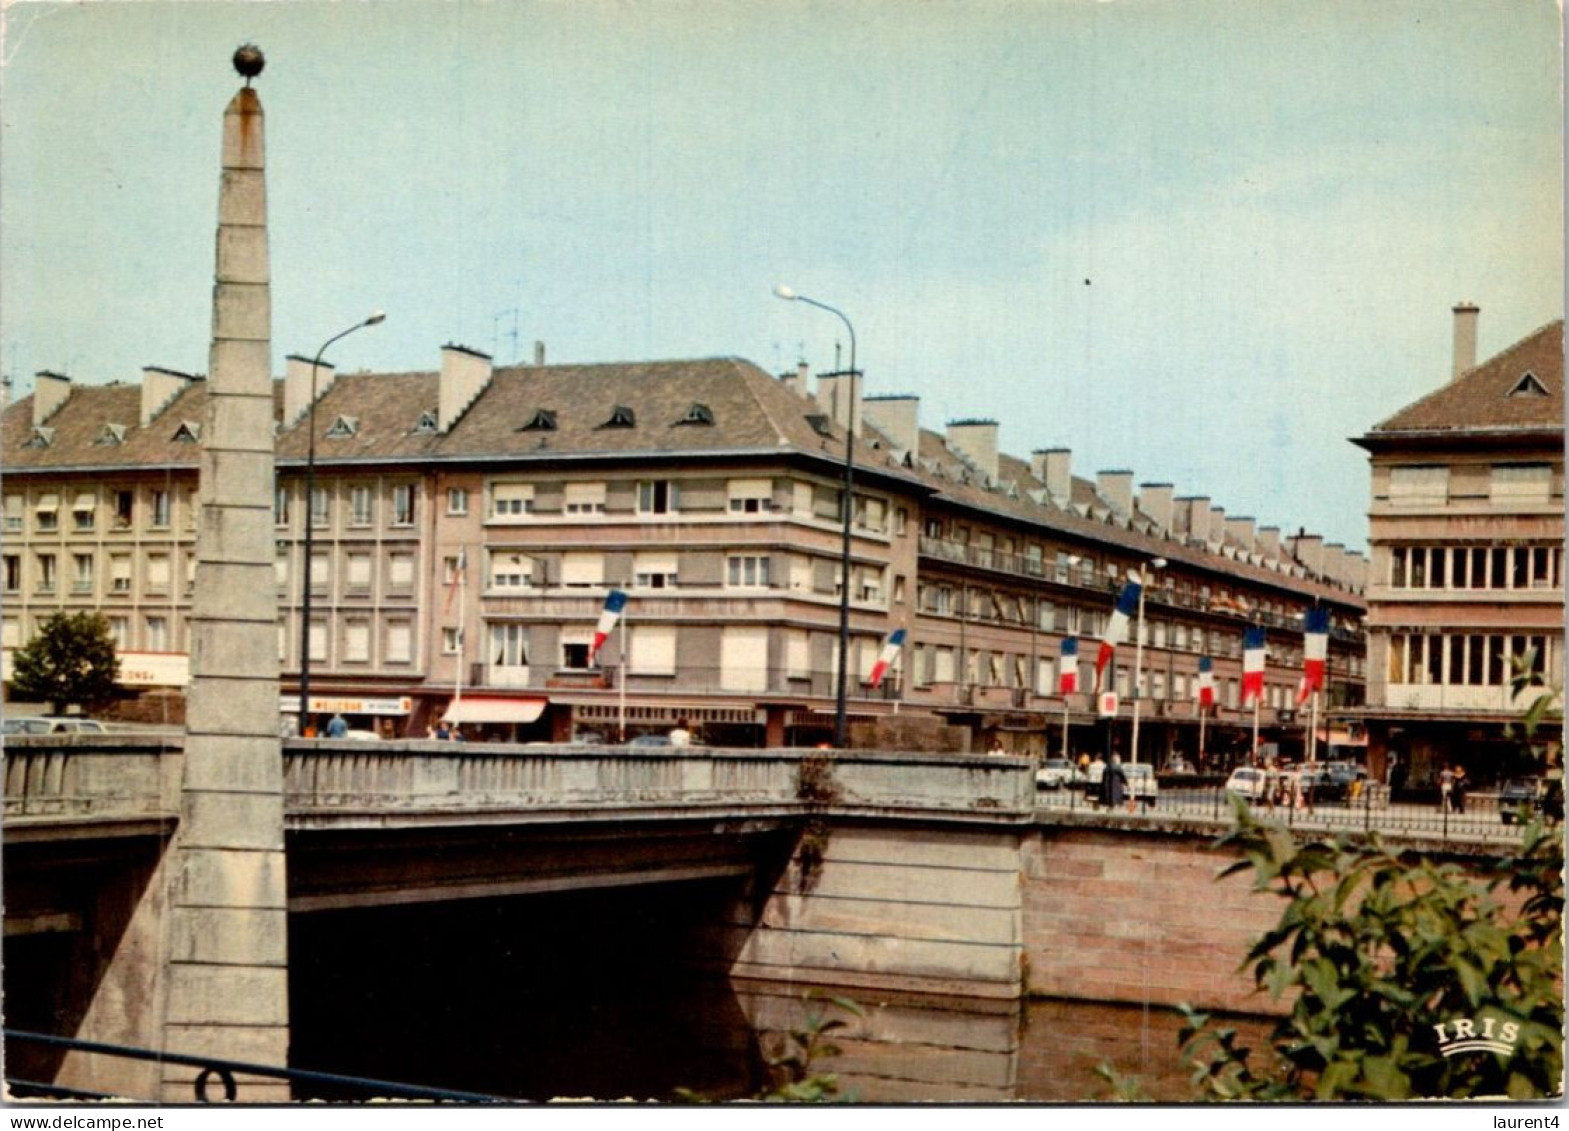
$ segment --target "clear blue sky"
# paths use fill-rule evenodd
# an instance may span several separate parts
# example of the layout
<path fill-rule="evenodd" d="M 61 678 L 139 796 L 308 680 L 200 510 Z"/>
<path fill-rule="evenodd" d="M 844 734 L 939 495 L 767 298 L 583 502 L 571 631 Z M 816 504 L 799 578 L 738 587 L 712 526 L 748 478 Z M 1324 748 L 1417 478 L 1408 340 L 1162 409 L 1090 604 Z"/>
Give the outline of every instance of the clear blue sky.
<path fill-rule="evenodd" d="M 770 296 L 777 280 L 844 309 L 855 322 L 869 392 L 917 392 L 928 428 L 968 415 L 1000 419 L 1005 451 L 1068 445 L 1080 475 L 1119 466 L 1268 523 L 1364 545 L 1367 467 L 1350 437 L 1447 379 L 1453 302 L 1477 301 L 1484 358 L 1563 312 L 1563 247 L 1559 13 L 1549 0 L 1377 3 L 1162 0 L 580 2 L 10 3 L 5 10 L 0 190 L 0 360 L 23 394 L 42 367 L 88 382 L 137 379 L 142 365 L 206 370 L 221 110 L 238 83 L 228 59 L 240 42 L 258 42 L 269 63 L 257 86 L 267 110 L 275 368 L 380 306 L 389 320 L 334 350 L 340 369 L 431 369 L 448 340 L 526 360 L 538 338 L 558 362 L 739 355 L 768 368 L 833 365 L 837 319 Z"/>

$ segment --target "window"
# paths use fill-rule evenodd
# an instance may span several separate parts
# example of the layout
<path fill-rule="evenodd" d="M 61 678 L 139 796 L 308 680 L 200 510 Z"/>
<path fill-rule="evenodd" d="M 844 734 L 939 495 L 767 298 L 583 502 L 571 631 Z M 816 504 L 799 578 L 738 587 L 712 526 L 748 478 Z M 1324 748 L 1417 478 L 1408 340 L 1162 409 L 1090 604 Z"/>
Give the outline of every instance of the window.
<path fill-rule="evenodd" d="M 76 594 L 82 594 L 91 593 L 94 587 L 94 560 L 92 554 L 79 554 L 72 555 L 74 564 L 72 591 Z"/>
<path fill-rule="evenodd" d="M 673 675 L 676 671 L 677 643 L 677 631 L 675 626 L 653 625 L 637 625 L 630 629 L 628 667 L 631 672 L 641 674 Z"/>
<path fill-rule="evenodd" d="M 460 653 L 462 646 L 462 628 L 454 626 L 447 626 L 442 628 L 442 653 L 446 655 L 454 655 Z"/>
<path fill-rule="evenodd" d="M 8 617 L 0 621 L 0 646 L 7 648 L 14 648 L 21 645 L 21 625 L 17 619 Z"/>
<path fill-rule="evenodd" d="M 856 527 L 878 533 L 885 532 L 887 506 L 883 499 L 871 497 L 857 497 L 854 517 Z"/>
<path fill-rule="evenodd" d="M 642 481 L 638 483 L 638 500 L 637 509 L 639 514 L 660 514 L 673 513 L 679 510 L 679 484 L 668 480 Z"/>
<path fill-rule="evenodd" d="M 22 529 L 25 504 L 24 496 L 20 494 L 7 494 L 4 499 L 4 529 L 8 532 L 17 532 Z"/>
<path fill-rule="evenodd" d="M 95 523 L 96 501 L 95 496 L 91 493 L 79 493 L 72 508 L 75 528 L 79 532 L 93 531 Z"/>
<path fill-rule="evenodd" d="M 534 559 L 523 554 L 493 551 L 490 556 L 491 570 L 490 585 L 495 588 L 506 588 L 519 589 L 531 586 Z M 447 562 L 450 569 L 456 570 L 457 558 L 448 558 Z"/>
<path fill-rule="evenodd" d="M 313 552 L 309 565 L 309 580 L 312 593 L 326 593 L 330 584 L 330 560 L 328 554 L 324 552 Z"/>
<path fill-rule="evenodd" d="M 906 508 L 902 507 L 897 507 L 894 513 L 894 520 L 895 534 L 902 537 L 908 533 L 908 512 Z M 1033 547 L 1037 552 L 1037 559 L 1038 557 L 1039 547 Z"/>
<path fill-rule="evenodd" d="M 21 560 L 19 555 L 7 554 L 3 556 L 4 572 L 4 589 L 8 592 L 18 592 L 21 588 Z"/>
<path fill-rule="evenodd" d="M 773 509 L 771 480 L 763 479 L 741 479 L 728 481 L 728 508 L 731 513 L 766 513 Z"/>
<path fill-rule="evenodd" d="M 769 584 L 769 557 L 760 555 L 732 555 L 727 558 L 727 588 L 767 588 Z"/>
<path fill-rule="evenodd" d="M 57 560 L 55 554 L 38 554 L 36 558 L 37 568 L 37 591 L 41 593 L 51 593 L 55 591 L 57 582 L 56 573 Z"/>
<path fill-rule="evenodd" d="M 460 516 L 467 515 L 468 511 L 469 493 L 467 488 L 456 487 L 448 489 L 446 493 L 447 503 L 447 515 L 452 516 Z"/>
<path fill-rule="evenodd" d="M 369 552 L 351 552 L 345 558 L 345 588 L 348 593 L 364 595 L 370 592 L 372 580 L 372 560 Z"/>
<path fill-rule="evenodd" d="M 40 496 L 35 511 L 35 528 L 38 533 L 50 533 L 58 530 L 58 520 L 59 498 L 57 494 L 49 493 Z"/>
<path fill-rule="evenodd" d="M 492 517 L 508 517 L 525 515 L 532 512 L 534 495 L 534 489 L 531 484 L 513 483 L 498 483 L 492 486 Z"/>
<path fill-rule="evenodd" d="M 148 616 L 145 622 L 145 642 L 146 650 L 156 652 L 168 651 L 169 647 L 168 624 L 167 618 L 160 616 Z"/>
<path fill-rule="evenodd" d="M 1534 373 L 1526 371 L 1505 396 L 1512 397 L 1523 396 L 1536 397 L 1546 397 L 1550 395 L 1545 385 Z"/>
<path fill-rule="evenodd" d="M 388 559 L 387 586 L 390 591 L 398 593 L 406 593 L 412 589 L 414 577 L 414 559 L 412 554 L 399 552 L 390 554 Z"/>
<path fill-rule="evenodd" d="M 561 647 L 561 668 L 580 670 L 589 668 L 589 653 L 593 632 L 588 629 L 565 629 L 562 634 Z"/>
<path fill-rule="evenodd" d="M 1550 464 L 1502 464 L 1491 467 L 1490 500 L 1495 506 L 1545 505 L 1550 501 L 1552 470 Z"/>
<path fill-rule="evenodd" d="M 634 555 L 633 572 L 633 584 L 636 589 L 663 589 L 676 587 L 678 574 L 678 556 L 672 553 L 639 553 Z"/>
<path fill-rule="evenodd" d="M 1390 472 L 1388 498 L 1391 504 L 1399 506 L 1438 506 L 1448 502 L 1449 466 L 1416 465 L 1391 467 Z"/>
<path fill-rule="evenodd" d="M 806 678 L 811 676 L 810 653 L 810 636 L 805 630 L 790 630 L 786 637 L 786 675 L 791 678 Z"/>
<path fill-rule="evenodd" d="M 518 431 L 555 431 L 557 427 L 557 416 L 553 410 L 539 409 L 529 421 L 519 427 Z"/>
<path fill-rule="evenodd" d="M 146 592 L 160 594 L 168 592 L 171 581 L 171 563 L 168 553 L 150 553 L 146 560 Z"/>
<path fill-rule="evenodd" d="M 386 643 L 384 658 L 387 663 L 407 663 L 411 661 L 413 652 L 413 627 L 411 622 L 406 620 L 395 620 L 388 623 L 386 629 Z"/>
<path fill-rule="evenodd" d="M 562 556 L 561 577 L 562 585 L 566 587 L 587 588 L 603 586 L 603 558 L 601 554 L 593 553 L 567 553 Z"/>
<path fill-rule="evenodd" d="M 676 425 L 714 425 L 715 419 L 712 410 L 706 405 L 699 403 L 693 403 L 684 415 L 675 422 Z"/>
<path fill-rule="evenodd" d="M 287 663 L 289 654 L 290 636 L 287 620 L 279 617 L 277 624 L 277 657 L 280 665 Z"/>
<path fill-rule="evenodd" d="M 565 484 L 563 506 L 563 512 L 567 514 L 580 515 L 603 514 L 605 510 L 606 487 L 603 482 L 573 482 Z"/>
<path fill-rule="evenodd" d="M 1407 584 L 1409 550 L 1404 547 L 1393 547 L 1391 551 L 1391 564 L 1390 583 L 1393 588 L 1405 588 Z"/>
<path fill-rule="evenodd" d="M 280 485 L 275 486 L 274 509 L 274 523 L 278 526 L 286 526 L 289 521 L 289 493 L 287 487 Z"/>
<path fill-rule="evenodd" d="M 635 427 L 635 413 L 630 407 L 618 405 L 613 410 L 610 416 L 598 427 L 605 428 L 630 428 Z"/>
<path fill-rule="evenodd" d="M 154 490 L 151 495 L 152 511 L 150 523 L 153 528 L 166 529 L 171 525 L 171 497 L 169 492 L 165 490 Z"/>
<path fill-rule="evenodd" d="M 734 691 L 762 691 L 767 689 L 767 648 L 768 632 L 766 628 L 750 626 L 730 626 L 722 629 L 720 645 L 720 685 L 722 689 Z"/>
<path fill-rule="evenodd" d="M 327 625 L 325 620 L 313 618 L 309 628 L 309 654 L 312 662 L 325 662 L 327 655 Z"/>
<path fill-rule="evenodd" d="M 493 624 L 490 628 L 490 654 L 492 666 L 500 667 L 525 667 L 529 664 L 527 627 L 520 624 Z"/>
<path fill-rule="evenodd" d="M 398 484 L 392 488 L 392 516 L 391 525 L 398 527 L 412 526 L 415 521 L 415 492 L 413 484 Z"/>
<path fill-rule="evenodd" d="M 354 619 L 346 622 L 344 627 L 343 650 L 343 662 L 358 663 L 368 662 L 370 657 L 370 624 L 368 620 Z"/>
<path fill-rule="evenodd" d="M 323 487 L 317 487 L 312 491 L 310 509 L 310 522 L 313 527 L 324 527 L 329 525 L 331 516 L 331 496 L 329 490 Z"/>
<path fill-rule="evenodd" d="M 350 502 L 351 506 L 350 525 L 356 527 L 366 527 L 372 525 L 374 518 L 374 497 L 370 485 L 354 485 L 350 490 Z"/>
<path fill-rule="evenodd" d="M 357 434 L 359 423 L 358 417 L 345 415 L 339 415 L 325 434 L 326 439 L 338 439 L 351 438 Z"/>
<path fill-rule="evenodd" d="M 131 591 L 132 577 L 132 565 L 130 556 L 125 554 L 115 554 L 110 557 L 111 592 L 118 594 L 127 594 Z"/>

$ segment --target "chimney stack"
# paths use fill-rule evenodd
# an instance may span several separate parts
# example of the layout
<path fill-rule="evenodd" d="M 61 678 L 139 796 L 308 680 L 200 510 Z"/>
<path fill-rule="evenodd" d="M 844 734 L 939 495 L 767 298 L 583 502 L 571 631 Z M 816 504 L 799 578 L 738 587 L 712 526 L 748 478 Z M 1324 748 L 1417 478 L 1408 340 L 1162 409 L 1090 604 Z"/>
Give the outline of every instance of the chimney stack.
<path fill-rule="evenodd" d="M 536 367 L 543 367 L 546 363 L 546 348 L 544 340 L 537 340 L 534 342 L 533 355 L 533 365 Z"/>
<path fill-rule="evenodd" d="M 918 422 L 919 398 L 912 395 L 893 395 L 864 398 L 863 408 L 867 421 L 887 436 L 898 452 L 919 452 L 919 426 Z"/>
<path fill-rule="evenodd" d="M 1209 518 L 1209 498 L 1204 496 L 1187 496 L 1175 500 L 1176 507 L 1177 532 L 1192 540 L 1207 541 Z"/>
<path fill-rule="evenodd" d="M 1453 331 L 1453 365 L 1452 380 L 1475 367 L 1477 360 L 1477 335 L 1479 308 L 1472 303 L 1462 302 L 1453 307 L 1454 324 Z"/>
<path fill-rule="evenodd" d="M 144 428 L 166 409 L 173 400 L 190 385 L 194 378 L 189 375 L 166 369 L 151 366 L 143 368 L 139 422 Z"/>
<path fill-rule="evenodd" d="M 312 359 L 293 354 L 287 356 L 284 389 L 283 424 L 285 428 L 292 427 L 304 418 L 312 405 Z M 317 400 L 325 396 L 335 381 L 335 366 L 323 360 L 316 368 L 314 393 Z"/>
<path fill-rule="evenodd" d="M 1300 532 L 1292 541 L 1292 548 L 1295 558 L 1313 575 L 1323 575 L 1324 549 L 1322 536 Z"/>
<path fill-rule="evenodd" d="M 492 378 L 492 360 L 489 355 L 462 346 L 449 343 L 442 348 L 442 363 L 438 392 L 438 430 L 443 434 L 449 431 L 487 387 Z"/>
<path fill-rule="evenodd" d="M 1168 483 L 1147 483 L 1139 485 L 1138 508 L 1156 524 L 1162 534 L 1170 534 L 1173 528 L 1174 514 L 1174 486 Z"/>
<path fill-rule="evenodd" d="M 946 433 L 949 445 L 969 459 L 987 478 L 988 483 L 996 481 L 998 473 L 998 422 L 990 419 L 965 419 L 947 422 Z"/>
<path fill-rule="evenodd" d="M 816 398 L 820 407 L 827 411 L 832 421 L 842 427 L 849 428 L 853 413 L 855 435 L 859 439 L 862 433 L 861 390 L 860 374 L 845 370 L 819 374 L 817 378 Z"/>
<path fill-rule="evenodd" d="M 1132 470 L 1103 470 L 1097 472 L 1096 479 L 1097 492 L 1107 501 L 1119 516 L 1128 516 L 1132 512 L 1132 490 L 1134 474 Z"/>
<path fill-rule="evenodd" d="M 71 380 L 68 376 L 50 371 L 40 371 L 35 376 L 35 385 L 33 397 L 33 417 L 32 422 L 34 427 L 42 426 L 68 399 L 72 390 Z"/>
<path fill-rule="evenodd" d="M 1278 561 L 1281 556 L 1280 527 L 1269 526 L 1258 528 L 1257 538 L 1260 556 L 1267 562 Z"/>
<path fill-rule="evenodd" d="M 1050 498 L 1055 502 L 1065 505 L 1071 499 L 1071 450 L 1064 448 L 1036 449 L 1031 455 L 1031 469 L 1036 478 L 1045 484 Z"/>
<path fill-rule="evenodd" d="M 1212 505 L 1209 508 L 1209 513 L 1207 526 L 1206 541 L 1212 544 L 1224 544 L 1226 529 L 1226 515 L 1225 508 Z"/>
<path fill-rule="evenodd" d="M 1226 519 L 1225 532 L 1229 539 L 1239 545 L 1244 555 L 1251 555 L 1258 552 L 1254 530 L 1255 521 L 1253 517 L 1238 516 Z"/>

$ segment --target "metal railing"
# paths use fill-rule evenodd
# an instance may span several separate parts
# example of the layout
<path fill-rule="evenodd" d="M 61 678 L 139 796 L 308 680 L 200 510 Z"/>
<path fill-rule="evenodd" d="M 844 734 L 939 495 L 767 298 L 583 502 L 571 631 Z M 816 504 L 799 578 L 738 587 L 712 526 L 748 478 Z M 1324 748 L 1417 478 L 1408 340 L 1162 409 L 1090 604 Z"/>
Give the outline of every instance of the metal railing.
<path fill-rule="evenodd" d="M 9 1051 L 20 1045 L 107 1056 L 120 1059 L 159 1063 L 200 1069 L 192 1083 L 194 1103 L 219 1102 L 208 1090 L 215 1080 L 222 1088 L 222 1102 L 238 1102 L 239 1088 L 237 1077 L 244 1076 L 280 1081 L 292 1085 L 310 1085 L 363 1099 L 400 1099 L 414 1101 L 477 1104 L 517 1102 L 493 1095 L 385 1081 L 347 1075 L 263 1065 L 204 1056 L 198 1056 L 7 1029 L 2 1034 Z M 6 1084 L 13 1099 L 91 1099 L 100 1100 L 134 1098 L 86 1091 L 43 1081 L 33 1081 L 6 1076 Z M 14 1052 L 7 1059 L 15 1064 Z"/>

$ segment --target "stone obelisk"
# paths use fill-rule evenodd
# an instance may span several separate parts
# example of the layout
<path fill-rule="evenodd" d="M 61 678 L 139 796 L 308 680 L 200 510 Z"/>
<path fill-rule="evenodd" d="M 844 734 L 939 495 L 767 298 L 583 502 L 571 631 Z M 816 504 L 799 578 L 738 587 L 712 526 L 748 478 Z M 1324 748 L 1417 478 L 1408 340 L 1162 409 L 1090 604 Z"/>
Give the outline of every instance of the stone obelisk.
<path fill-rule="evenodd" d="M 251 82 L 265 64 L 259 49 L 245 45 L 233 57 L 246 82 L 229 103 L 224 115 L 208 394 L 200 470 L 200 522 L 191 631 L 191 674 L 179 823 L 173 846 L 165 1040 L 166 1050 L 284 1067 L 288 1051 L 287 927 L 273 521 L 274 446 L 263 109 Z M 287 1084 L 244 1077 L 238 1098 L 244 1103 L 288 1100 Z M 189 1101 L 194 1070 L 166 1066 L 164 1097 Z"/>

